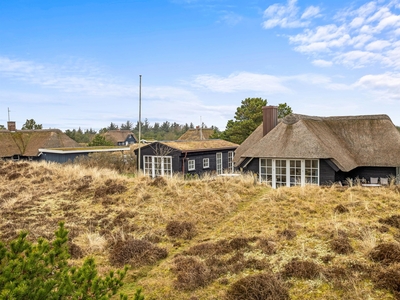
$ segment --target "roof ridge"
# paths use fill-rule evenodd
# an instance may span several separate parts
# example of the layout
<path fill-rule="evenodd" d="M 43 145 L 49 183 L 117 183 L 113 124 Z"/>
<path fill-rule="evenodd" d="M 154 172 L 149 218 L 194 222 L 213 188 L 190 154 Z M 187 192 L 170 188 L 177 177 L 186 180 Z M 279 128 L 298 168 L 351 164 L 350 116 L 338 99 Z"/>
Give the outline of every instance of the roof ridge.
<path fill-rule="evenodd" d="M 344 116 L 330 116 L 326 117 L 318 116 L 314 116 L 299 114 L 290 114 L 282 119 L 282 122 L 288 125 L 292 125 L 301 120 L 313 120 L 315 121 L 334 120 L 340 121 L 345 120 L 391 120 L 389 116 L 385 114 L 367 115 Z"/>

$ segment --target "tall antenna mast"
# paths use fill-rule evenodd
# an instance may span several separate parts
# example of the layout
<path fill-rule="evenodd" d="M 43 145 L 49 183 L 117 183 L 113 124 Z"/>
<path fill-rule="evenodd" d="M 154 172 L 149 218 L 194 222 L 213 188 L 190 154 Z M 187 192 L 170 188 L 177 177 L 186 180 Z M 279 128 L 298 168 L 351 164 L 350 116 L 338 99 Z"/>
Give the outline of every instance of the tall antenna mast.
<path fill-rule="evenodd" d="M 202 122 L 202 118 L 200 115 L 200 140 L 203 140 L 204 138 L 202 132 L 203 123 Z"/>
<path fill-rule="evenodd" d="M 10 121 L 10 110 L 8 106 L 8 121 Z"/>
<path fill-rule="evenodd" d="M 141 87 L 142 75 L 139 75 L 139 137 L 138 160 L 138 173 L 140 172 L 141 162 Z"/>

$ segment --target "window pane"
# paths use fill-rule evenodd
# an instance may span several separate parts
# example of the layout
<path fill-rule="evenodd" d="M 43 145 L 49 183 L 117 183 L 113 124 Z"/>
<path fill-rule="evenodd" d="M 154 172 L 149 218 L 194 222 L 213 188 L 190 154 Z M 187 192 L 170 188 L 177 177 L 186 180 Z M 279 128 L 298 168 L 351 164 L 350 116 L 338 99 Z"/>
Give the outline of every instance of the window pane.
<path fill-rule="evenodd" d="M 311 161 L 309 160 L 305 160 L 305 168 L 310 168 L 311 166 Z"/>

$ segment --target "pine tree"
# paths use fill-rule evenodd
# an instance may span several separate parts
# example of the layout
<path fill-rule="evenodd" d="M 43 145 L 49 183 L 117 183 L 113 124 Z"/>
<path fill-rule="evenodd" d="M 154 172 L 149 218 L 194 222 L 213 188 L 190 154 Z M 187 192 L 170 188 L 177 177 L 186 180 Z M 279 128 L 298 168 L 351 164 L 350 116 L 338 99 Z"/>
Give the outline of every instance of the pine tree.
<path fill-rule="evenodd" d="M 58 229 L 55 233 L 56 239 L 51 243 L 40 237 L 35 245 L 27 240 L 27 232 L 21 232 L 18 238 L 10 242 L 8 247 L 0 242 L 0 299 L 93 299 L 108 299 L 117 293 L 119 288 L 123 285 L 122 281 L 126 275 L 127 267 L 123 270 L 112 271 L 104 278 L 100 277 L 97 272 L 97 268 L 93 258 L 86 258 L 81 267 L 73 267 L 68 265 L 67 259 L 69 258 L 67 241 L 68 232 L 64 227 L 64 223 L 60 223 Z M 128 299 L 125 295 L 121 294 L 119 299 Z M 140 297 L 140 289 L 138 293 Z"/>

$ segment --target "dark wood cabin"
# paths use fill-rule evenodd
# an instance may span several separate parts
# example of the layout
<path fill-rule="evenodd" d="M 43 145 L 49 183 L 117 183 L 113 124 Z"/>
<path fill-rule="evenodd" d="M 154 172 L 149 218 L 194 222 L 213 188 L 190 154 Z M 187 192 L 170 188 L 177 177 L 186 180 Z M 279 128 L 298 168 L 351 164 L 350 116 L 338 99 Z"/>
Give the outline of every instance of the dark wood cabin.
<path fill-rule="evenodd" d="M 139 141 L 138 140 L 132 131 L 128 130 L 110 130 L 102 134 L 106 140 L 111 142 L 112 143 L 116 146 L 126 146 L 137 143 Z"/>
<path fill-rule="evenodd" d="M 257 174 L 260 181 L 269 183 L 274 187 L 312 184 L 317 185 L 327 185 L 336 182 L 346 184 L 348 178 L 353 179 L 357 178 L 367 184 L 377 180 L 384 182 L 399 175 L 400 163 L 400 134 L 387 115 L 376 115 L 329 117 L 319 117 L 294 114 L 287 116 L 279 122 L 275 118 L 277 108 L 272 106 L 264 107 L 264 121 L 237 149 L 235 153 L 235 166 L 239 169 Z"/>
<path fill-rule="evenodd" d="M 61 163 L 72 162 L 78 157 L 83 156 L 87 156 L 94 153 L 108 153 L 121 152 L 123 156 L 124 151 L 130 151 L 130 147 L 80 147 L 74 148 L 68 147 L 70 148 L 61 148 L 39 149 L 41 154 L 40 158 L 44 161 Z"/>
<path fill-rule="evenodd" d="M 172 176 L 172 174 L 177 173 L 197 175 L 201 175 L 207 173 L 223 174 L 225 172 L 232 173 L 234 168 L 233 161 L 234 152 L 238 145 L 233 143 L 222 140 L 199 140 L 193 141 L 180 140 L 176 141 L 172 141 L 154 142 L 145 146 L 141 147 L 140 154 L 141 169 L 143 170 L 144 174 L 152 177 L 163 176 Z M 134 152 L 138 156 L 138 148 Z"/>

